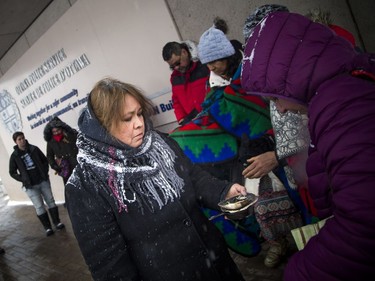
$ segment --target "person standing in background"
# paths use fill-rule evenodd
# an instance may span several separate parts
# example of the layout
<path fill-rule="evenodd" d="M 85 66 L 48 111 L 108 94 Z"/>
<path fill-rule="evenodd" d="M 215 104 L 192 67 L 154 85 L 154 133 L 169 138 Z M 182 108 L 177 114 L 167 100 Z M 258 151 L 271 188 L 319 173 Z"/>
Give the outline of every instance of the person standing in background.
<path fill-rule="evenodd" d="M 195 117 L 202 109 L 201 105 L 206 95 L 207 90 L 206 85 L 209 75 L 209 69 L 199 61 L 197 55 L 197 48 L 194 42 L 188 40 L 181 43 L 175 42 L 169 42 L 163 47 L 162 56 L 165 62 L 167 62 L 172 72 L 170 79 L 172 87 L 172 97 L 174 112 L 179 125 L 185 124 Z"/>
<path fill-rule="evenodd" d="M 13 139 L 16 144 L 13 152 L 10 157 L 9 166 L 9 173 L 11 177 L 18 181 L 22 182 L 22 187 L 30 199 L 34 206 L 38 217 L 44 228 L 47 236 L 54 234 L 49 217 L 44 205 L 46 203 L 51 217 L 56 229 L 60 230 L 64 228 L 64 224 L 60 222 L 59 214 L 51 188 L 48 172 L 49 168 L 47 158 L 37 146 L 29 144 L 25 137 L 23 132 L 15 132 L 13 135 Z"/>
<path fill-rule="evenodd" d="M 47 158 L 50 166 L 55 172 L 57 174 L 62 177 L 64 184 L 65 185 L 77 163 L 77 157 L 78 149 L 76 145 L 77 135 L 77 131 L 61 120 L 57 117 L 55 117 L 50 121 L 48 122 L 44 129 L 44 138 L 47 143 Z"/>
<path fill-rule="evenodd" d="M 77 135 L 77 131 L 61 120 L 57 117 L 55 117 L 50 121 L 49 121 L 45 127 L 44 132 L 44 138 L 47 143 L 47 158 L 50 165 L 53 170 L 55 170 L 58 175 L 62 177 L 64 184 L 66 183 L 77 163 L 77 158 L 78 149 L 76 145 Z"/>

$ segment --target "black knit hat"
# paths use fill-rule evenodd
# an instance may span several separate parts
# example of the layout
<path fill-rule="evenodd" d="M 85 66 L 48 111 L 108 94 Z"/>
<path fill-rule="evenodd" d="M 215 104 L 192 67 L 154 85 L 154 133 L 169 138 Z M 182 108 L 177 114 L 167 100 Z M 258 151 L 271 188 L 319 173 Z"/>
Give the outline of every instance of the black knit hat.
<path fill-rule="evenodd" d="M 246 42 L 248 38 L 249 38 L 252 31 L 259 22 L 269 14 L 278 11 L 282 11 L 289 12 L 288 8 L 284 6 L 276 4 L 266 4 L 255 9 L 255 11 L 251 14 L 249 16 L 246 20 L 244 25 L 243 32 L 244 37 L 245 41 Z"/>

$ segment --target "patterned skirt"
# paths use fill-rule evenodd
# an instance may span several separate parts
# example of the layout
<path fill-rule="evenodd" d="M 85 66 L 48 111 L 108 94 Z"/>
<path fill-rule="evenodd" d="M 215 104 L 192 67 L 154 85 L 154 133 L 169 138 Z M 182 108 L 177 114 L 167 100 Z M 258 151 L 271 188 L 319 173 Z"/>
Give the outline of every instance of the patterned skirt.
<path fill-rule="evenodd" d="M 274 191 L 272 185 L 271 179 L 266 175 L 260 182 L 259 191 L 259 198 L 254 207 L 255 216 L 260 226 L 262 237 L 268 241 L 275 241 L 289 234 L 292 229 L 302 226 L 303 222 L 300 210 L 295 206 L 286 189 L 282 190 Z"/>

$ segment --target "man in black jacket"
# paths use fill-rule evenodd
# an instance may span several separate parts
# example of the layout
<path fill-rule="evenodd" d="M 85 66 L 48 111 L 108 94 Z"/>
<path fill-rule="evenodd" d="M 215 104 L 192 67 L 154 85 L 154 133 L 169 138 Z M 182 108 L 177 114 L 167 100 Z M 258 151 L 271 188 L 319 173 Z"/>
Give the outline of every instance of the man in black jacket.
<path fill-rule="evenodd" d="M 46 231 L 46 236 L 51 236 L 54 232 L 52 228 L 48 214 L 45 208 L 44 202 L 46 203 L 53 222 L 57 230 L 65 228 L 64 224 L 60 222 L 58 208 L 55 203 L 50 184 L 48 172 L 49 168 L 47 158 L 37 146 L 29 144 L 25 137 L 23 132 L 15 132 L 13 135 L 13 139 L 16 144 L 13 152 L 10 157 L 9 168 L 9 174 L 16 180 L 22 182 L 24 190 L 30 199 L 34 206 L 38 217 Z"/>

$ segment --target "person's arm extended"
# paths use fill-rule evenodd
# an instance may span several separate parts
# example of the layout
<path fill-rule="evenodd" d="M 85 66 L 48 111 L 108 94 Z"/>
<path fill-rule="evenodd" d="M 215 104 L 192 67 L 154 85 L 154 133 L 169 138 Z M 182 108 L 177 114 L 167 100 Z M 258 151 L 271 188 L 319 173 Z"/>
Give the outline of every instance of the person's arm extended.
<path fill-rule="evenodd" d="M 243 164 L 245 168 L 242 173 L 243 176 L 250 179 L 253 178 L 259 178 L 266 175 L 273 170 L 279 165 L 277 157 L 275 150 L 275 143 L 274 139 L 272 135 L 267 134 L 261 137 L 251 140 L 244 134 L 241 139 L 241 144 L 239 150 L 239 161 Z"/>
<path fill-rule="evenodd" d="M 251 158 L 247 159 L 248 166 L 246 167 L 242 173 L 243 176 L 247 178 L 258 178 L 262 177 L 266 175 L 277 167 L 279 164 L 277 160 L 275 151 L 269 151 Z"/>
<path fill-rule="evenodd" d="M 242 194 L 245 195 L 246 193 L 246 188 L 240 184 L 228 182 L 228 181 L 218 179 L 203 169 L 199 166 L 192 163 L 189 158 L 185 155 L 177 143 L 171 138 L 169 138 L 171 147 L 180 159 L 181 163 L 188 172 L 194 189 L 196 194 L 197 199 L 206 207 L 219 210 L 218 203 L 222 200 Z"/>

